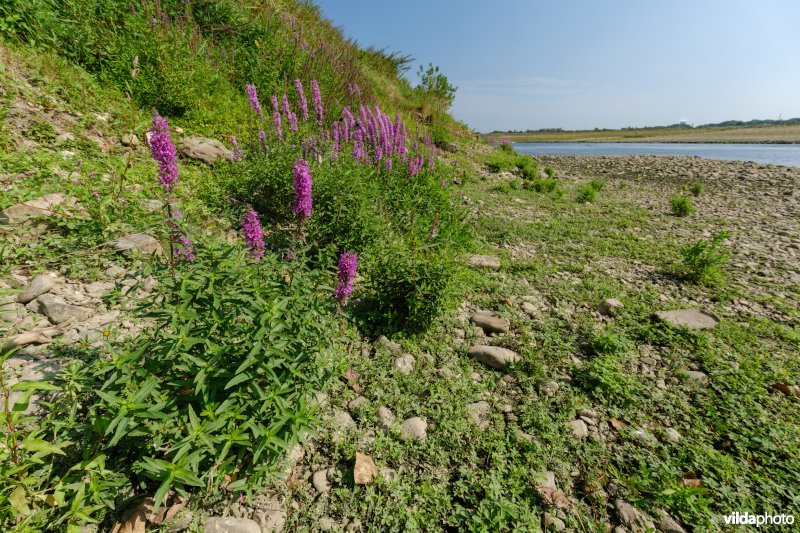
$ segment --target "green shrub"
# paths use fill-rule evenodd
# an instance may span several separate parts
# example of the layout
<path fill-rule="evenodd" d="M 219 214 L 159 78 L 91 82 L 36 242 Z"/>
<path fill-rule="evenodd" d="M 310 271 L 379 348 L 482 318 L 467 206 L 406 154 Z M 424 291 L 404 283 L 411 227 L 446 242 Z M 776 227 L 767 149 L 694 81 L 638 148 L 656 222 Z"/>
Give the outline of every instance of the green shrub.
<path fill-rule="evenodd" d="M 593 189 L 598 192 L 604 187 L 606 183 L 605 180 L 599 178 L 595 178 L 590 181 L 589 186 Z"/>
<path fill-rule="evenodd" d="M 519 155 L 515 165 L 524 179 L 533 179 L 538 178 L 538 163 L 529 156 Z"/>
<path fill-rule="evenodd" d="M 588 203 L 593 202 L 596 198 L 597 193 L 597 189 L 588 184 L 581 187 L 578 192 L 576 199 L 577 203 Z"/>
<path fill-rule="evenodd" d="M 455 254 L 434 244 L 415 247 L 398 241 L 379 246 L 369 257 L 370 266 L 367 272 L 367 286 L 370 296 L 359 311 L 364 320 L 364 327 L 374 333 L 403 330 L 416 331 L 425 329 L 448 305 L 458 274 L 458 266 L 455 260 Z"/>
<path fill-rule="evenodd" d="M 556 171 L 551 167 L 545 167 L 544 170 L 545 174 L 550 178 L 554 178 L 556 174 Z"/>
<path fill-rule="evenodd" d="M 693 244 L 681 248 L 681 254 L 683 258 L 683 273 L 685 278 L 693 282 L 708 285 L 714 285 L 723 282 L 725 277 L 722 268 L 728 257 L 728 252 L 722 248 L 722 244 L 729 236 L 728 232 L 723 231 L 714 235 L 710 241 L 700 240 Z"/>
<path fill-rule="evenodd" d="M 548 178 L 544 179 L 536 179 L 527 181 L 524 183 L 524 187 L 535 191 L 541 193 L 547 193 L 554 192 L 558 187 L 558 180 L 554 178 Z"/>
<path fill-rule="evenodd" d="M 675 216 L 682 217 L 691 215 L 695 209 L 691 198 L 687 196 L 679 194 L 676 194 L 671 197 L 670 203 L 672 212 Z"/>
<path fill-rule="evenodd" d="M 506 142 L 500 142 L 497 147 L 498 149 L 499 150 L 505 153 L 509 154 L 513 154 L 514 152 L 513 146 L 510 143 Z"/>
<path fill-rule="evenodd" d="M 31 530 L 75 528 L 79 522 L 98 520 L 137 493 L 153 494 L 159 503 L 171 489 L 182 495 L 203 490 L 247 491 L 260 488 L 275 471 L 277 462 L 308 428 L 314 414 L 309 399 L 333 371 L 327 353 L 335 334 L 327 272 L 307 270 L 302 259 L 286 262 L 269 255 L 256 264 L 241 249 L 198 246 L 197 261 L 178 265 L 176 279 L 164 264 L 153 271 L 162 286 L 159 295 L 142 303 L 141 309 L 154 326 L 125 348 L 109 351 L 86 366 L 77 363 L 67 368 L 55 385 L 49 383 L 17 385 L 11 388 L 31 394 L 34 388 L 57 393 L 47 416 L 36 427 L 21 424 L 25 398 L 2 418 L 13 419 L 12 427 L 5 423 L 0 450 L 0 526 L 4 531 L 14 527 Z"/>
<path fill-rule="evenodd" d="M 696 182 L 692 184 L 691 185 L 689 189 L 693 196 L 697 197 L 698 196 L 703 192 L 704 188 L 704 184 L 700 182 Z"/>

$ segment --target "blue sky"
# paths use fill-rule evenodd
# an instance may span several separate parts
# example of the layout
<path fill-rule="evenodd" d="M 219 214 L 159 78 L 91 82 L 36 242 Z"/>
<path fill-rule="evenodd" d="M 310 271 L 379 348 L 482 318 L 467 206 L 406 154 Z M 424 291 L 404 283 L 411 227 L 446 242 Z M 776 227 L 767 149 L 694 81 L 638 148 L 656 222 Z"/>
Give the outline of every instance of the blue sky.
<path fill-rule="evenodd" d="M 358 42 L 412 55 L 417 62 L 407 75 L 416 83 L 416 64 L 437 64 L 458 89 L 452 113 L 477 131 L 558 127 L 573 129 L 673 124 L 682 120 L 697 124 L 736 119 L 800 117 L 800 0 L 684 0 L 646 1 L 622 0 L 595 1 L 471 0 L 317 0 L 324 14 Z"/>

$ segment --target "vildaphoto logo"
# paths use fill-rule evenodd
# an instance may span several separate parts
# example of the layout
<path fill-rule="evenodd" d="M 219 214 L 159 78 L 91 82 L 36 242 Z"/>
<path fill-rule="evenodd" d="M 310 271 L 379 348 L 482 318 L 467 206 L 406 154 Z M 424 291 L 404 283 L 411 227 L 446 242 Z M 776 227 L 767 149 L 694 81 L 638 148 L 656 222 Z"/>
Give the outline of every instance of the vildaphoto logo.
<path fill-rule="evenodd" d="M 723 517 L 727 525 L 754 525 L 758 526 L 765 525 L 791 525 L 795 523 L 794 515 L 789 515 L 751 514 L 748 512 L 741 513 L 735 512 Z"/>

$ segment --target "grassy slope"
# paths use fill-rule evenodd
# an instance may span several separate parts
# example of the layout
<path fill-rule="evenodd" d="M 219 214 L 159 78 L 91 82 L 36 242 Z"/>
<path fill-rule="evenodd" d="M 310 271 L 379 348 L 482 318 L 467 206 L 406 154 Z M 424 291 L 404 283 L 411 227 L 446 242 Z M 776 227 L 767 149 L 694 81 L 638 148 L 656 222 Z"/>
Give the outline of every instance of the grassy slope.
<path fill-rule="evenodd" d="M 598 130 L 551 132 L 483 134 L 482 138 L 495 143 L 502 137 L 506 137 L 515 142 L 686 142 L 731 143 L 800 143 L 800 125 L 789 125 L 787 126 L 718 127 L 701 128 L 690 130 L 679 128 L 654 129 L 648 128 L 629 130 Z"/>

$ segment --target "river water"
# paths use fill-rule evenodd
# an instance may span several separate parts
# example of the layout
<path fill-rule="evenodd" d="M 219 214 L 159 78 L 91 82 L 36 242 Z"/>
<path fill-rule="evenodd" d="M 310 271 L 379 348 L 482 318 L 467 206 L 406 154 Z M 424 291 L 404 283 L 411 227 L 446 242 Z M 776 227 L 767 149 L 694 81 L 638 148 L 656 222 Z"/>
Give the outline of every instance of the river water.
<path fill-rule="evenodd" d="M 722 160 L 740 160 L 768 164 L 800 167 L 800 144 L 746 144 L 686 143 L 575 143 L 562 142 L 556 143 L 536 142 L 538 143 L 516 143 L 512 145 L 517 152 L 525 154 L 540 155 L 622 156 L 635 155 L 657 155 L 696 156 L 704 158 Z"/>

